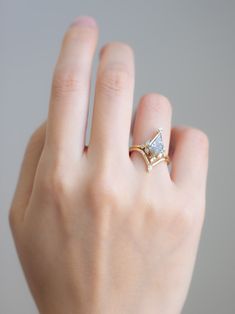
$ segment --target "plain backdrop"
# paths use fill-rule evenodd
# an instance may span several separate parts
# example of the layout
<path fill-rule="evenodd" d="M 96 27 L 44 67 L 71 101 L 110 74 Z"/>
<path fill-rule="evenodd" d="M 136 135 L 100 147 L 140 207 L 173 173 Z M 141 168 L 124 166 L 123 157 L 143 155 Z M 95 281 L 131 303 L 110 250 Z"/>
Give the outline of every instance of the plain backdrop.
<path fill-rule="evenodd" d="M 134 106 L 136 107 L 139 97 L 145 93 L 154 91 L 166 95 L 172 102 L 174 113 L 174 124 L 191 125 L 202 129 L 208 134 L 210 141 L 210 161 L 207 196 L 207 213 L 192 283 L 183 313 L 194 314 L 235 314 L 235 259 L 234 156 L 234 134 L 235 52 L 235 0 L 162 1 L 152 0 L 139 1 L 135 0 L 96 0 L 39 0 L 0 0 L 0 102 L 1 106 L 0 123 L 1 152 L 0 157 L 0 307 L 0 314 L 33 314 L 37 313 L 20 268 L 8 225 L 8 212 L 26 142 L 35 128 L 46 118 L 52 73 L 64 31 L 77 15 L 91 15 L 95 17 L 100 27 L 99 48 L 108 41 L 123 41 L 129 43 L 135 51 L 136 65 L 136 85 Z M 96 55 L 94 73 L 98 64 Z"/>

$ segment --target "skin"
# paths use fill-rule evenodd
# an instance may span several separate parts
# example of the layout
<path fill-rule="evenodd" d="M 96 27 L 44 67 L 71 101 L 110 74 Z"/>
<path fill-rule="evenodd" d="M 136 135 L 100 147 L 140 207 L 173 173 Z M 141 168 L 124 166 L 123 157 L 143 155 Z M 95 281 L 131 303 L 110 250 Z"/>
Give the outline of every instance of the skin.
<path fill-rule="evenodd" d="M 123 43 L 116 42 L 105 45 L 100 53 L 100 61 L 97 75 L 91 133 L 89 145 L 85 148 L 85 135 L 87 123 L 90 78 L 93 57 L 98 37 L 98 29 L 94 20 L 88 17 L 81 17 L 72 24 L 65 35 L 53 78 L 52 89 L 47 121 L 36 130 L 29 141 L 23 161 L 18 183 L 10 211 L 10 222 L 18 254 L 28 283 L 40 313 L 45 314 L 70 314 L 143 313 L 147 314 L 158 313 L 165 314 L 180 313 L 184 303 L 190 283 L 204 217 L 208 153 L 208 138 L 201 130 L 186 127 L 171 127 L 171 104 L 167 98 L 155 93 L 145 95 L 141 98 L 132 124 L 134 77 L 134 60 L 132 48 Z M 151 138 L 158 127 L 162 127 L 165 147 L 171 158 L 170 171 L 164 161 L 148 173 L 142 156 L 137 152 L 129 153 L 129 136 L 133 135 L 133 144 L 140 144 Z"/>

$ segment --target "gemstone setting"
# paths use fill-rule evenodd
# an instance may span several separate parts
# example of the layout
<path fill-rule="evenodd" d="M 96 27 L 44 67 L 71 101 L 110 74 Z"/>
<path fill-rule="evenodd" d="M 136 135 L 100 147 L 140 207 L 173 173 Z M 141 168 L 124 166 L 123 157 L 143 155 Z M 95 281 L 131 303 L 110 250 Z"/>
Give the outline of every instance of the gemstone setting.
<path fill-rule="evenodd" d="M 163 155 L 165 151 L 163 142 L 162 133 L 160 129 L 158 133 L 152 140 L 147 141 L 146 144 L 145 152 L 147 153 L 147 152 L 151 154 L 154 157 L 156 157 L 160 155 Z"/>

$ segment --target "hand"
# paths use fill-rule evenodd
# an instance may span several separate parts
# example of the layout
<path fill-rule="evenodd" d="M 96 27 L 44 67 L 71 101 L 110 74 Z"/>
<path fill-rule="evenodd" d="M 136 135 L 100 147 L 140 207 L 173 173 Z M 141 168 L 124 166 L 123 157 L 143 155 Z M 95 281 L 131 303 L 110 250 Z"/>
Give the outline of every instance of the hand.
<path fill-rule="evenodd" d="M 90 143 L 85 148 L 85 136 L 87 119 L 91 68 L 98 35 L 97 26 L 92 18 L 80 18 L 70 27 L 65 36 L 54 74 L 48 119 L 32 136 L 27 147 L 18 183 L 10 212 L 10 221 L 19 257 L 29 285 L 40 312 L 44 314 L 107 313 L 130 314 L 179 313 L 184 303 L 191 277 L 204 216 L 208 152 L 208 140 L 202 131 L 184 127 L 171 128 L 171 106 L 167 98 L 156 94 L 145 95 L 140 101 L 133 126 L 133 144 L 140 144 L 152 137 L 156 128 L 163 127 L 163 138 L 167 153 L 170 141 L 171 171 L 163 161 L 148 173 L 142 156 L 137 152 L 129 153 L 129 138 L 131 126 L 134 80 L 134 69 L 133 52 L 127 45 L 120 43 L 109 43 L 101 50 L 96 86 Z"/>

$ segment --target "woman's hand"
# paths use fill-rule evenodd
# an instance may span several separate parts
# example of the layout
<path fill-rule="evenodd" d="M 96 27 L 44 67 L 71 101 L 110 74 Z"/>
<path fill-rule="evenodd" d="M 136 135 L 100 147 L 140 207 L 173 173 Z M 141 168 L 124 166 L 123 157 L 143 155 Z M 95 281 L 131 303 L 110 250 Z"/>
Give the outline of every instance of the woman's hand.
<path fill-rule="evenodd" d="M 170 151 L 172 164 L 170 173 L 165 162 L 156 165 L 149 174 L 142 156 L 137 152 L 128 153 L 132 111 L 134 82 L 134 67 L 133 52 L 127 45 L 120 43 L 110 43 L 101 50 L 98 71 L 90 142 L 88 147 L 84 147 L 88 111 L 90 76 L 98 34 L 97 26 L 92 19 L 83 17 L 77 20 L 66 33 L 54 74 L 48 119 L 32 136 L 26 151 L 17 188 L 10 211 L 10 221 L 18 253 L 29 285 L 40 312 L 44 314 L 97 314 L 179 313 L 183 305 L 191 278 L 204 215 L 208 152 L 208 139 L 200 130 L 182 127 L 171 129 L 171 105 L 166 98 L 157 94 L 146 95 L 140 100 L 133 127 L 133 144 L 140 144 L 152 137 L 156 128 L 163 127 L 163 138 L 167 153 L 171 134 Z"/>

